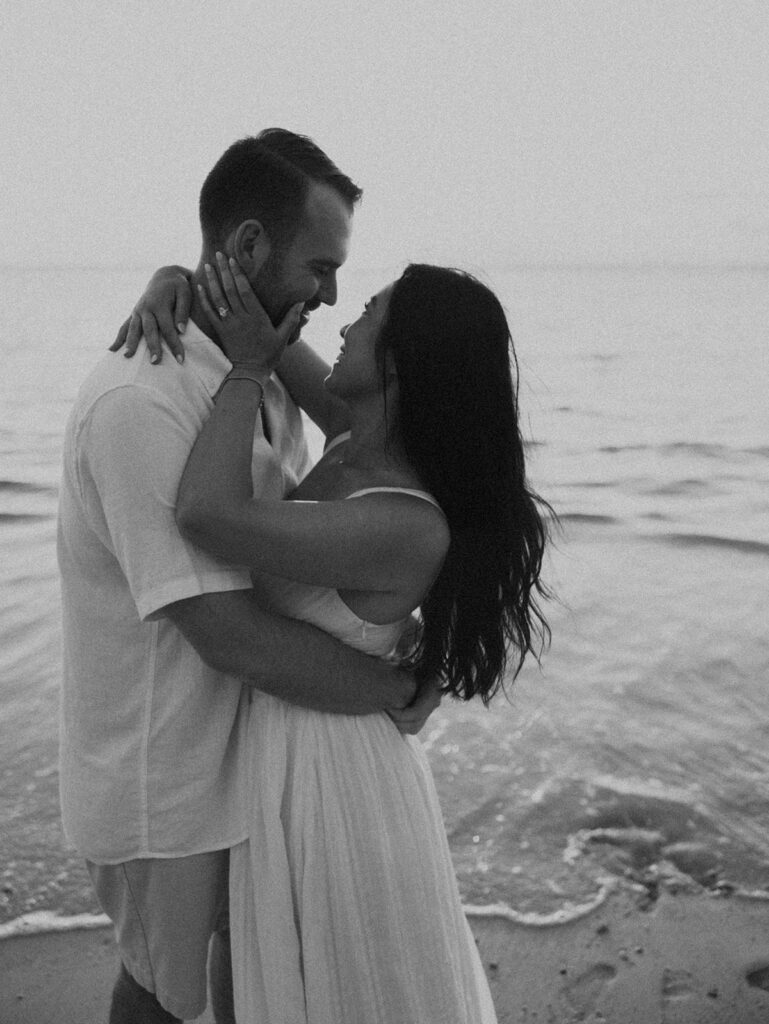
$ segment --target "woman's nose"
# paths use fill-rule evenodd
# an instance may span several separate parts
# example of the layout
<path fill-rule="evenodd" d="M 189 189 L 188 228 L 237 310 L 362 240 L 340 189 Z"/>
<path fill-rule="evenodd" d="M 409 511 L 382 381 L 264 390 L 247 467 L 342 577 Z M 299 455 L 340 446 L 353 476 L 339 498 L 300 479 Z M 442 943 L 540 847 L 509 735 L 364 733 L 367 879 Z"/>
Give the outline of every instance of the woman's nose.
<path fill-rule="evenodd" d="M 349 327 L 349 324 L 345 324 L 347 325 L 342 326 L 339 332 L 339 333 L 343 340 Z"/>

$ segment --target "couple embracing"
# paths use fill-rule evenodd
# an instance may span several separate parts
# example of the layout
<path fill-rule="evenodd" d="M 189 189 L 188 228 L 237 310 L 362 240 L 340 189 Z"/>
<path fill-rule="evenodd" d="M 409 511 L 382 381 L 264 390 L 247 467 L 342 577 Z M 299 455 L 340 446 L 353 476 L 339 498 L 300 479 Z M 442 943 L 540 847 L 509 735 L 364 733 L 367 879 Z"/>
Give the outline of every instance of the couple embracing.
<path fill-rule="evenodd" d="M 64 832 L 85 858 L 101 904 L 114 923 L 122 964 L 112 997 L 110 1024 L 184 1020 L 198 1016 L 206 1005 L 207 971 L 217 1024 L 486 1024 L 496 1019 L 479 957 L 461 906 L 430 768 L 416 735 L 443 695 L 488 701 L 501 685 L 509 654 L 517 668 L 548 631 L 537 604 L 546 527 L 526 480 L 508 325 L 499 302 L 483 284 L 458 271 L 415 264 L 370 299 L 356 321 L 343 329 L 341 353 L 331 369 L 298 336 L 314 308 L 336 302 L 336 272 L 345 260 L 359 190 L 310 139 L 273 128 L 230 146 L 210 172 L 201 190 L 202 257 L 195 272 L 159 271 L 120 340 L 128 360 L 109 353 L 84 383 L 67 427 L 59 527 L 64 623 L 61 780 Z M 309 467 L 299 408 L 318 425 L 328 440 L 320 461 Z M 177 358 L 162 358 L 159 331 Z"/>

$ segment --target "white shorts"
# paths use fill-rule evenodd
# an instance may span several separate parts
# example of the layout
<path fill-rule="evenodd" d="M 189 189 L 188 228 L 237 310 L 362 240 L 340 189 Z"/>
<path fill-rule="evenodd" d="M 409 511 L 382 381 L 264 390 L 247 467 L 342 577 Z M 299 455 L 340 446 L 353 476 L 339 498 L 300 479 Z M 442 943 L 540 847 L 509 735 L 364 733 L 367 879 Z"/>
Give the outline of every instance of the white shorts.
<path fill-rule="evenodd" d="M 215 932 L 228 928 L 228 880 L 229 848 L 187 857 L 164 859 L 136 859 L 113 865 L 99 865 L 86 861 L 100 904 L 112 921 L 121 958 L 128 972 L 143 988 L 155 994 L 158 1001 L 169 1013 L 184 1020 L 194 1019 L 202 1013 L 207 1003 L 207 963 L 210 938 Z"/>

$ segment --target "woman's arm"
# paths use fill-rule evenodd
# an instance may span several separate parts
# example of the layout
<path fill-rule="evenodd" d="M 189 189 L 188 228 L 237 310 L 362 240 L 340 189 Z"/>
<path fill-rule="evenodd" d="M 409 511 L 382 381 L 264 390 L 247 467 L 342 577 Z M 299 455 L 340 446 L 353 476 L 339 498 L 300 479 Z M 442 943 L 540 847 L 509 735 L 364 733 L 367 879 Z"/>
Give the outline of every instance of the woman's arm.
<path fill-rule="evenodd" d="M 201 287 L 200 299 L 227 355 L 236 366 L 247 360 L 254 372 L 250 380 L 235 374 L 227 376 L 210 417 L 199 435 L 182 477 L 176 511 L 178 527 L 197 545 L 229 561 L 296 580 L 341 589 L 393 591 L 414 586 L 414 580 L 433 579 L 448 548 L 448 532 L 442 515 L 430 504 L 404 495 L 389 494 L 353 501 L 311 503 L 255 500 L 252 491 L 251 464 L 254 433 L 267 377 L 298 316 L 298 309 L 291 310 L 281 326 L 275 329 L 239 267 L 221 258 L 218 262 L 219 275 L 206 270 L 211 302 Z M 227 304 L 230 315 L 221 320 L 215 309 Z"/>
<path fill-rule="evenodd" d="M 448 545 L 448 531 L 441 513 L 428 503 L 403 494 L 381 493 L 360 499 L 322 502 L 269 501 L 252 497 L 251 454 L 255 429 L 261 429 L 257 416 L 261 402 L 261 387 L 255 380 L 231 379 L 224 384 L 211 415 L 199 435 L 183 473 L 177 503 L 176 520 L 182 532 L 199 547 L 229 561 L 307 583 L 342 589 L 393 591 L 413 586 L 416 579 L 431 580 L 438 571 Z"/>
<path fill-rule="evenodd" d="M 141 338 L 145 338 L 153 363 L 162 360 L 163 341 L 178 361 L 184 362 L 184 347 L 179 335 L 183 333 L 192 307 L 191 270 L 175 265 L 161 268 L 154 273 L 130 316 L 121 326 L 109 351 L 117 351 L 124 347 L 124 355 L 129 358 L 135 354 Z M 300 340 L 286 349 L 276 371 L 295 402 L 321 430 L 327 438 L 335 437 L 349 428 L 349 414 L 345 404 L 325 390 L 324 381 L 332 369 L 310 346 Z M 237 264 L 230 269 L 226 263 L 218 262 L 223 283 L 230 274 L 230 286 L 247 295 L 251 287 Z"/>
<path fill-rule="evenodd" d="M 286 348 L 277 370 L 278 374 L 294 401 L 320 429 L 329 441 L 350 428 L 349 411 L 345 403 L 326 390 L 324 383 L 332 368 L 302 339 Z"/>
<path fill-rule="evenodd" d="M 153 274 L 144 292 L 135 306 L 130 316 L 121 326 L 116 337 L 109 350 L 116 351 L 124 347 L 125 358 L 132 358 L 143 336 L 151 355 L 151 362 L 156 363 L 162 360 L 163 340 L 179 363 L 184 363 L 184 347 L 179 335 L 184 332 L 192 307 L 191 271 L 181 266 L 167 266 L 161 268 Z"/>

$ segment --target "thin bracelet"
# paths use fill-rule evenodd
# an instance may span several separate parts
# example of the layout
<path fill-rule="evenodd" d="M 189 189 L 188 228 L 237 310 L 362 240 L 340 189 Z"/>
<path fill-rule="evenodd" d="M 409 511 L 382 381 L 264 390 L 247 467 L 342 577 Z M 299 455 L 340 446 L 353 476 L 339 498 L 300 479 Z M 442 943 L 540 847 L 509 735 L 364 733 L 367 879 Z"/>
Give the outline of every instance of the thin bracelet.
<path fill-rule="evenodd" d="M 224 386 L 228 381 L 235 380 L 248 380 L 257 384 L 260 388 L 260 400 L 258 405 L 257 412 L 261 411 L 264 404 L 265 396 L 265 382 L 258 376 L 256 371 L 244 366 L 240 366 L 234 365 L 227 375 L 224 378 L 219 388 L 214 397 L 215 402 Z"/>

